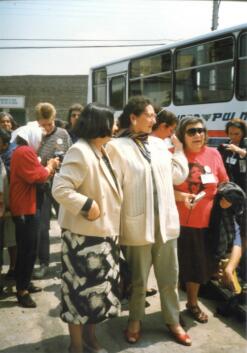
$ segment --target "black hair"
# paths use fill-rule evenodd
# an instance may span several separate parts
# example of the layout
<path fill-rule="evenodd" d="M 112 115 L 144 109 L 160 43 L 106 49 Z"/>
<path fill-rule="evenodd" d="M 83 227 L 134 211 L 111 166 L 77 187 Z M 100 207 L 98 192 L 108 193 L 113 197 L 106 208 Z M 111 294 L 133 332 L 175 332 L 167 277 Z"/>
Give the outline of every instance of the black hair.
<path fill-rule="evenodd" d="M 0 128 L 0 138 L 4 144 L 8 144 L 10 143 L 11 135 L 8 131 L 2 128 Z"/>
<path fill-rule="evenodd" d="M 67 122 L 66 128 L 69 129 L 72 127 L 71 122 L 71 113 L 74 111 L 79 111 L 80 113 L 82 112 L 84 108 L 81 104 L 77 103 L 71 105 L 68 111 L 67 120 L 68 124 Z"/>
<path fill-rule="evenodd" d="M 225 127 L 225 131 L 227 135 L 229 131 L 230 126 L 231 127 L 239 128 L 242 131 L 243 135 L 242 139 L 243 138 L 247 137 L 247 125 L 242 119 L 236 118 L 229 121 L 228 122 Z"/>
<path fill-rule="evenodd" d="M 163 123 L 165 123 L 167 127 L 168 126 L 171 126 L 176 124 L 177 126 L 178 122 L 178 119 L 175 114 L 171 112 L 164 109 L 162 109 L 158 111 L 156 117 L 156 122 L 153 126 L 152 130 L 154 131 L 155 130 Z"/>
<path fill-rule="evenodd" d="M 82 138 L 88 140 L 100 137 L 112 136 L 112 130 L 114 122 L 114 117 L 113 110 L 109 107 L 96 103 L 90 103 L 85 107 L 76 123 L 76 124 L 72 131 L 78 138 Z"/>
<path fill-rule="evenodd" d="M 67 123 L 63 120 L 56 118 L 55 121 L 55 125 L 56 127 L 65 128 L 66 124 Z"/>
<path fill-rule="evenodd" d="M 188 125 L 193 125 L 199 123 L 201 123 L 203 127 L 205 130 L 205 143 L 206 145 L 208 135 L 207 134 L 207 129 L 205 121 L 203 118 L 196 116 L 185 116 L 181 121 L 180 119 L 179 124 L 176 131 L 176 135 L 181 142 L 182 142 L 183 146 L 185 146 L 185 137 L 186 129 Z"/>
<path fill-rule="evenodd" d="M 0 113 L 0 120 L 6 116 L 8 117 L 10 121 L 12 126 L 12 130 L 14 130 L 18 128 L 19 126 L 19 125 L 14 119 L 13 117 L 10 113 L 3 111 L 1 112 Z"/>
<path fill-rule="evenodd" d="M 23 138 L 18 135 L 17 134 L 15 141 L 18 146 L 28 145 L 28 142 Z"/>
<path fill-rule="evenodd" d="M 146 97 L 142 96 L 133 96 L 133 97 L 129 99 L 128 103 L 125 106 L 122 113 L 119 117 L 118 122 L 119 120 L 119 128 L 122 129 L 128 128 L 131 125 L 130 116 L 132 114 L 139 116 L 143 113 L 145 109 L 148 105 L 152 104 L 150 100 Z"/>

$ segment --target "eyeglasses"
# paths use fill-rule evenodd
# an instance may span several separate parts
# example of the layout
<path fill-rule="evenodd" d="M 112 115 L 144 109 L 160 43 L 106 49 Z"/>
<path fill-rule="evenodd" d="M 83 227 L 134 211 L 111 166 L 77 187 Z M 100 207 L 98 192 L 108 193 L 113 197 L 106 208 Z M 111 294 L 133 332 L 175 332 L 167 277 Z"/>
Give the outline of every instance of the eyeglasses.
<path fill-rule="evenodd" d="M 195 133 L 201 134 L 206 132 L 206 129 L 204 128 L 191 128 L 186 131 L 184 132 L 189 136 L 194 136 L 197 134 Z"/>

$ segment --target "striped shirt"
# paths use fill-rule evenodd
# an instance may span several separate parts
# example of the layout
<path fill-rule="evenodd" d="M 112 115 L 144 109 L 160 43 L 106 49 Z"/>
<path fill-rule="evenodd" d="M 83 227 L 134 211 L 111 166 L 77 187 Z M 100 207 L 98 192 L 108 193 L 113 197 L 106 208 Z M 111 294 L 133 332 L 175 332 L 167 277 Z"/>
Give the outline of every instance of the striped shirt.
<path fill-rule="evenodd" d="M 66 152 L 72 144 L 72 142 L 70 137 L 68 133 L 65 129 L 59 127 L 55 127 L 51 134 L 43 136 L 42 140 L 41 145 L 38 151 L 38 155 L 41 159 L 41 163 L 45 166 L 47 165 L 47 161 L 52 158 L 54 157 L 55 152 Z"/>

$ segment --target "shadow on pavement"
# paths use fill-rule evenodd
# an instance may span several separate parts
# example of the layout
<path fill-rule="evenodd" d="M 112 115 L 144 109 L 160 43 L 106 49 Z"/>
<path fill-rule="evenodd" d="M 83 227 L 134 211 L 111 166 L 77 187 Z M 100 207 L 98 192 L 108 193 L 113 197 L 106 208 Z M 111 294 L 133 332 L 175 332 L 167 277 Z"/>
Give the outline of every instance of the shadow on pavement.
<path fill-rule="evenodd" d="M 41 342 L 29 343 L 31 344 L 25 343 L 14 346 L 1 350 L 1 353 L 32 353 L 36 352 L 41 353 L 67 353 L 68 351 L 69 340 L 67 335 L 60 335 L 47 339 L 39 341 Z M 24 336 L 23 341 L 25 338 Z"/>

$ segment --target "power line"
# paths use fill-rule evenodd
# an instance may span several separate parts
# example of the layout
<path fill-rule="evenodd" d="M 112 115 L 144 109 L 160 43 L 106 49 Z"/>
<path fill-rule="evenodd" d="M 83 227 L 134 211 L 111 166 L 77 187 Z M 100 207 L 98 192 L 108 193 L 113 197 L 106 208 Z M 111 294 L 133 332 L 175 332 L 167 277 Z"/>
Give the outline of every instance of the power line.
<path fill-rule="evenodd" d="M 67 42 L 115 42 L 132 42 L 139 41 L 137 42 L 158 41 L 176 41 L 173 39 L 167 39 L 169 38 L 163 39 L 165 38 L 159 39 L 161 38 L 157 39 L 72 39 L 66 38 L 68 39 L 58 38 L 0 38 L 0 41 L 46 41 L 48 42 L 53 41 L 62 42 L 60 41 Z"/>
<path fill-rule="evenodd" d="M 17 49 L 71 49 L 90 48 L 112 48 L 131 47 L 144 47 L 149 46 L 147 47 L 164 45 L 166 43 L 159 43 L 153 44 L 155 43 L 150 43 L 148 44 L 133 44 L 107 45 L 91 45 L 71 46 L 14 46 L 0 47 L 0 50 L 4 50 L 8 49 L 12 50 L 12 49 L 16 50 Z"/>

